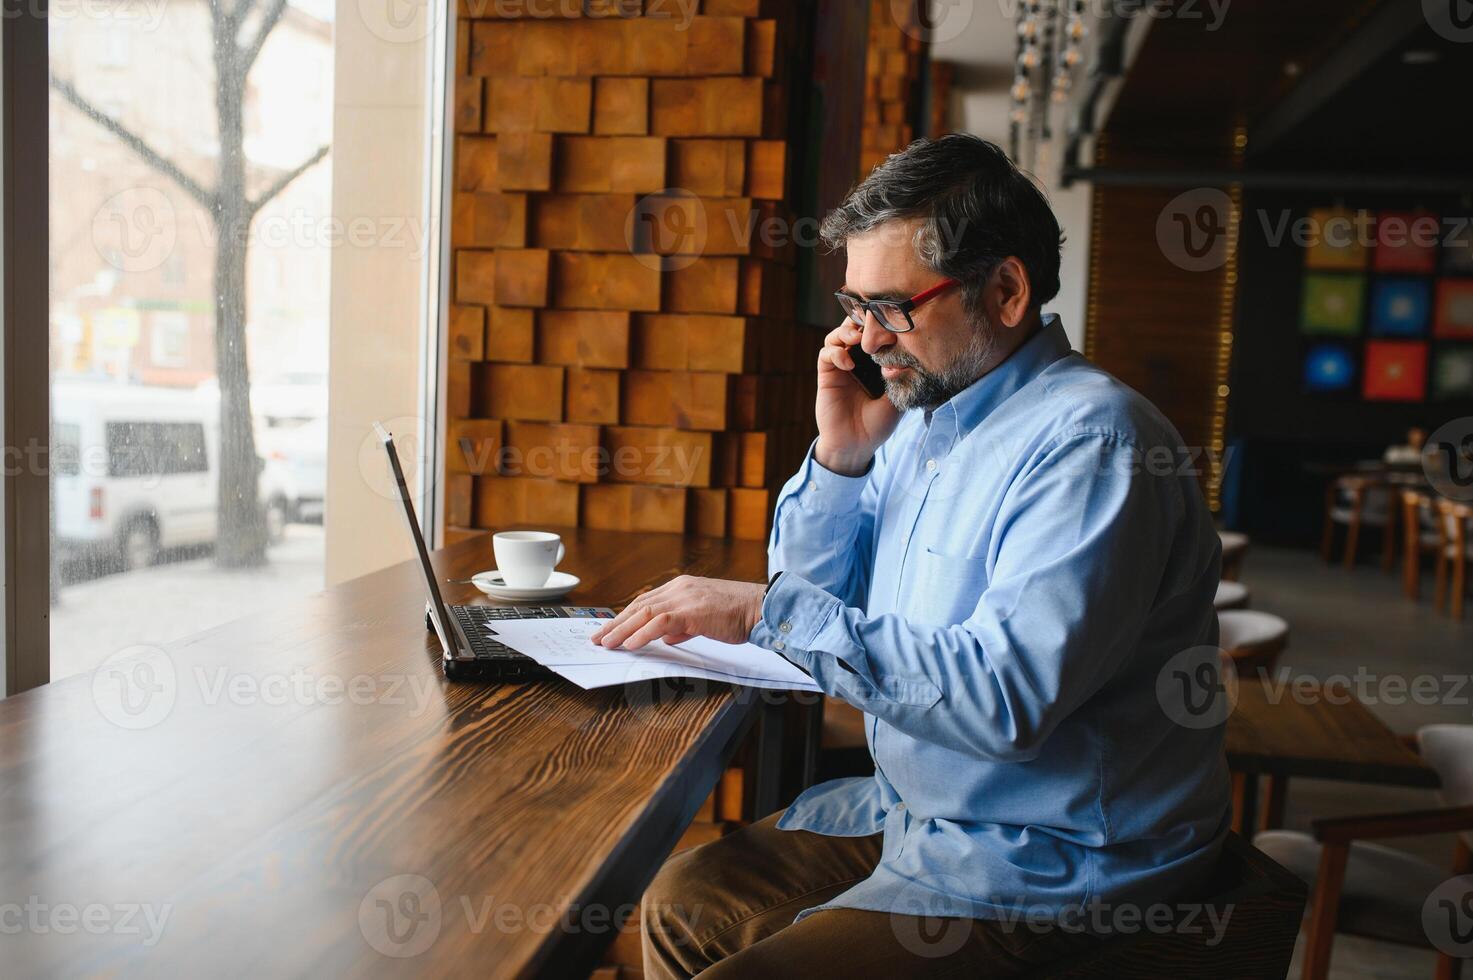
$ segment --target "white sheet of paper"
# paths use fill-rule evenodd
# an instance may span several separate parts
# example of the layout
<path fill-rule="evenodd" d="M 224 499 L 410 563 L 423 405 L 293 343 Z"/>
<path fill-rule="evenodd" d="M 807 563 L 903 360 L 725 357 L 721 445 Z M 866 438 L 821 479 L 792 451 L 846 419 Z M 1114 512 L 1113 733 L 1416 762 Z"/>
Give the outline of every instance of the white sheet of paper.
<path fill-rule="evenodd" d="M 775 653 L 752 644 L 727 644 L 701 637 L 674 646 L 657 640 L 638 651 L 608 650 L 588 639 L 608 620 L 582 619 L 495 620 L 486 627 L 497 639 L 587 690 L 667 677 L 687 677 L 772 689 L 819 691 L 818 685 L 804 672 Z"/>

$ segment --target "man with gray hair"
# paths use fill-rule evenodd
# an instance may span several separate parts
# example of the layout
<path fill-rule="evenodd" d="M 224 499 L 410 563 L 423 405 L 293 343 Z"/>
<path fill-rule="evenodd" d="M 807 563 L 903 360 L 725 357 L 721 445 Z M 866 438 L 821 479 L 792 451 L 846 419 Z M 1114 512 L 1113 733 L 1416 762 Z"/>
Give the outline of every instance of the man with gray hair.
<path fill-rule="evenodd" d="M 823 224 L 827 244 L 847 250 L 847 283 L 837 298 L 847 314 L 818 354 L 817 441 L 777 502 L 766 585 L 681 576 L 638 598 L 594 638 L 610 648 L 702 635 L 728 642 L 751 641 L 804 668 L 827 693 L 862 710 L 875 774 L 814 786 L 782 813 L 669 859 L 646 894 L 643 921 L 647 976 L 1013 976 L 1085 950 L 1101 936 L 1203 886 L 1231 822 L 1221 720 L 1172 709 L 1172 669 L 1218 640 L 1214 601 L 1221 547 L 1177 432 L 1147 401 L 1072 351 L 1058 318 L 1040 311 L 1058 292 L 1060 229 L 1043 195 L 994 145 L 967 135 L 917 142 L 876 169 Z M 855 376 L 859 348 L 881 366 L 885 397 L 870 397 Z"/>

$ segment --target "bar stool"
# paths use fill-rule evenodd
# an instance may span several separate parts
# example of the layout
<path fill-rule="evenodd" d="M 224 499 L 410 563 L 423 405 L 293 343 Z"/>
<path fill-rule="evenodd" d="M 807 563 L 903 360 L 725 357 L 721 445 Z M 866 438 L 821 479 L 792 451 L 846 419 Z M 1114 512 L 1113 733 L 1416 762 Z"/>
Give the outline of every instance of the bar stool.
<path fill-rule="evenodd" d="M 1445 598 L 1450 594 L 1449 610 L 1454 620 L 1462 620 L 1464 613 L 1464 604 L 1467 588 L 1467 566 L 1473 555 L 1473 541 L 1470 541 L 1469 525 L 1473 520 L 1473 506 L 1445 499 L 1438 499 L 1432 504 L 1438 516 L 1438 533 L 1435 605 L 1439 610 L 1443 608 Z"/>
<path fill-rule="evenodd" d="M 1224 652 L 1224 660 L 1230 663 L 1239 676 L 1270 672 L 1289 643 L 1289 625 L 1285 620 L 1273 614 L 1250 610 L 1230 610 L 1217 613 L 1220 629 L 1219 645 Z"/>
<path fill-rule="evenodd" d="M 1391 531 L 1391 487 L 1382 480 L 1361 476 L 1345 475 L 1332 480 L 1327 487 L 1321 553 L 1327 563 L 1333 561 L 1333 547 L 1336 525 L 1343 524 L 1347 527 L 1343 562 L 1346 569 L 1353 568 L 1357 555 L 1361 526 L 1379 527 L 1383 536 L 1383 567 L 1389 571 L 1394 563 L 1394 537 Z"/>
<path fill-rule="evenodd" d="M 1420 598 L 1420 581 L 1422 558 L 1428 554 L 1436 561 L 1440 551 L 1441 534 L 1439 528 L 1439 518 L 1435 511 L 1432 498 L 1429 494 L 1418 490 L 1403 490 L 1400 494 L 1402 509 L 1403 541 L 1403 589 L 1406 597 L 1416 600 Z"/>
<path fill-rule="evenodd" d="M 1215 608 L 1219 611 L 1246 609 L 1250 601 L 1250 591 L 1248 587 L 1240 582 L 1223 580 L 1218 583 L 1214 603 Z"/>
<path fill-rule="evenodd" d="M 1222 553 L 1222 564 L 1221 579 L 1235 582 L 1239 577 L 1251 541 L 1246 534 L 1229 531 L 1219 531 Z"/>
<path fill-rule="evenodd" d="M 1422 915 L 1429 896 L 1453 876 L 1473 872 L 1473 725 L 1437 724 L 1422 727 L 1417 734 L 1417 749 L 1440 774 L 1442 807 L 1399 813 L 1314 820 L 1312 834 L 1281 830 L 1260 833 L 1253 839 L 1256 846 L 1315 889 L 1303 960 L 1302 980 L 1323 980 L 1328 976 L 1334 936 L 1338 931 L 1414 947 L 1432 946 Z M 1456 832 L 1452 867 L 1434 864 L 1408 852 L 1379 843 L 1390 838 L 1426 837 Z M 1459 976 L 1459 962 L 1440 949 L 1435 977 L 1452 978 Z"/>

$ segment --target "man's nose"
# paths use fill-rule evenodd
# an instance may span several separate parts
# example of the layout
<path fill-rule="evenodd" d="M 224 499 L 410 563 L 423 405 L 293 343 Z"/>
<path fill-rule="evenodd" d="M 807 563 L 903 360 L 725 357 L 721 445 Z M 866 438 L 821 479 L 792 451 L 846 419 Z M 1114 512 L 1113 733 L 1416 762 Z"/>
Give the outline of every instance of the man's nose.
<path fill-rule="evenodd" d="M 867 353 L 872 355 L 896 343 L 896 335 L 890 331 L 881 326 L 873 313 L 867 313 L 865 327 L 863 328 L 860 347 Z"/>

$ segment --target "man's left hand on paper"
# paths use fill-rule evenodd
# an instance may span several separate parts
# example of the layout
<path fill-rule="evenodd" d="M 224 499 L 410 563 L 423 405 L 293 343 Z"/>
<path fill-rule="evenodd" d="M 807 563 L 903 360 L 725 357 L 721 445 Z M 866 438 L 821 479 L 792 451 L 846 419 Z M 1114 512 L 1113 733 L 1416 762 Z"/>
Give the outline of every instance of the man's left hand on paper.
<path fill-rule="evenodd" d="M 622 646 L 627 650 L 636 650 L 655 640 L 677 644 L 698 635 L 726 643 L 745 643 L 760 617 L 767 584 L 731 581 L 682 575 L 636 598 L 610 622 L 590 637 L 592 641 L 610 649 Z"/>

